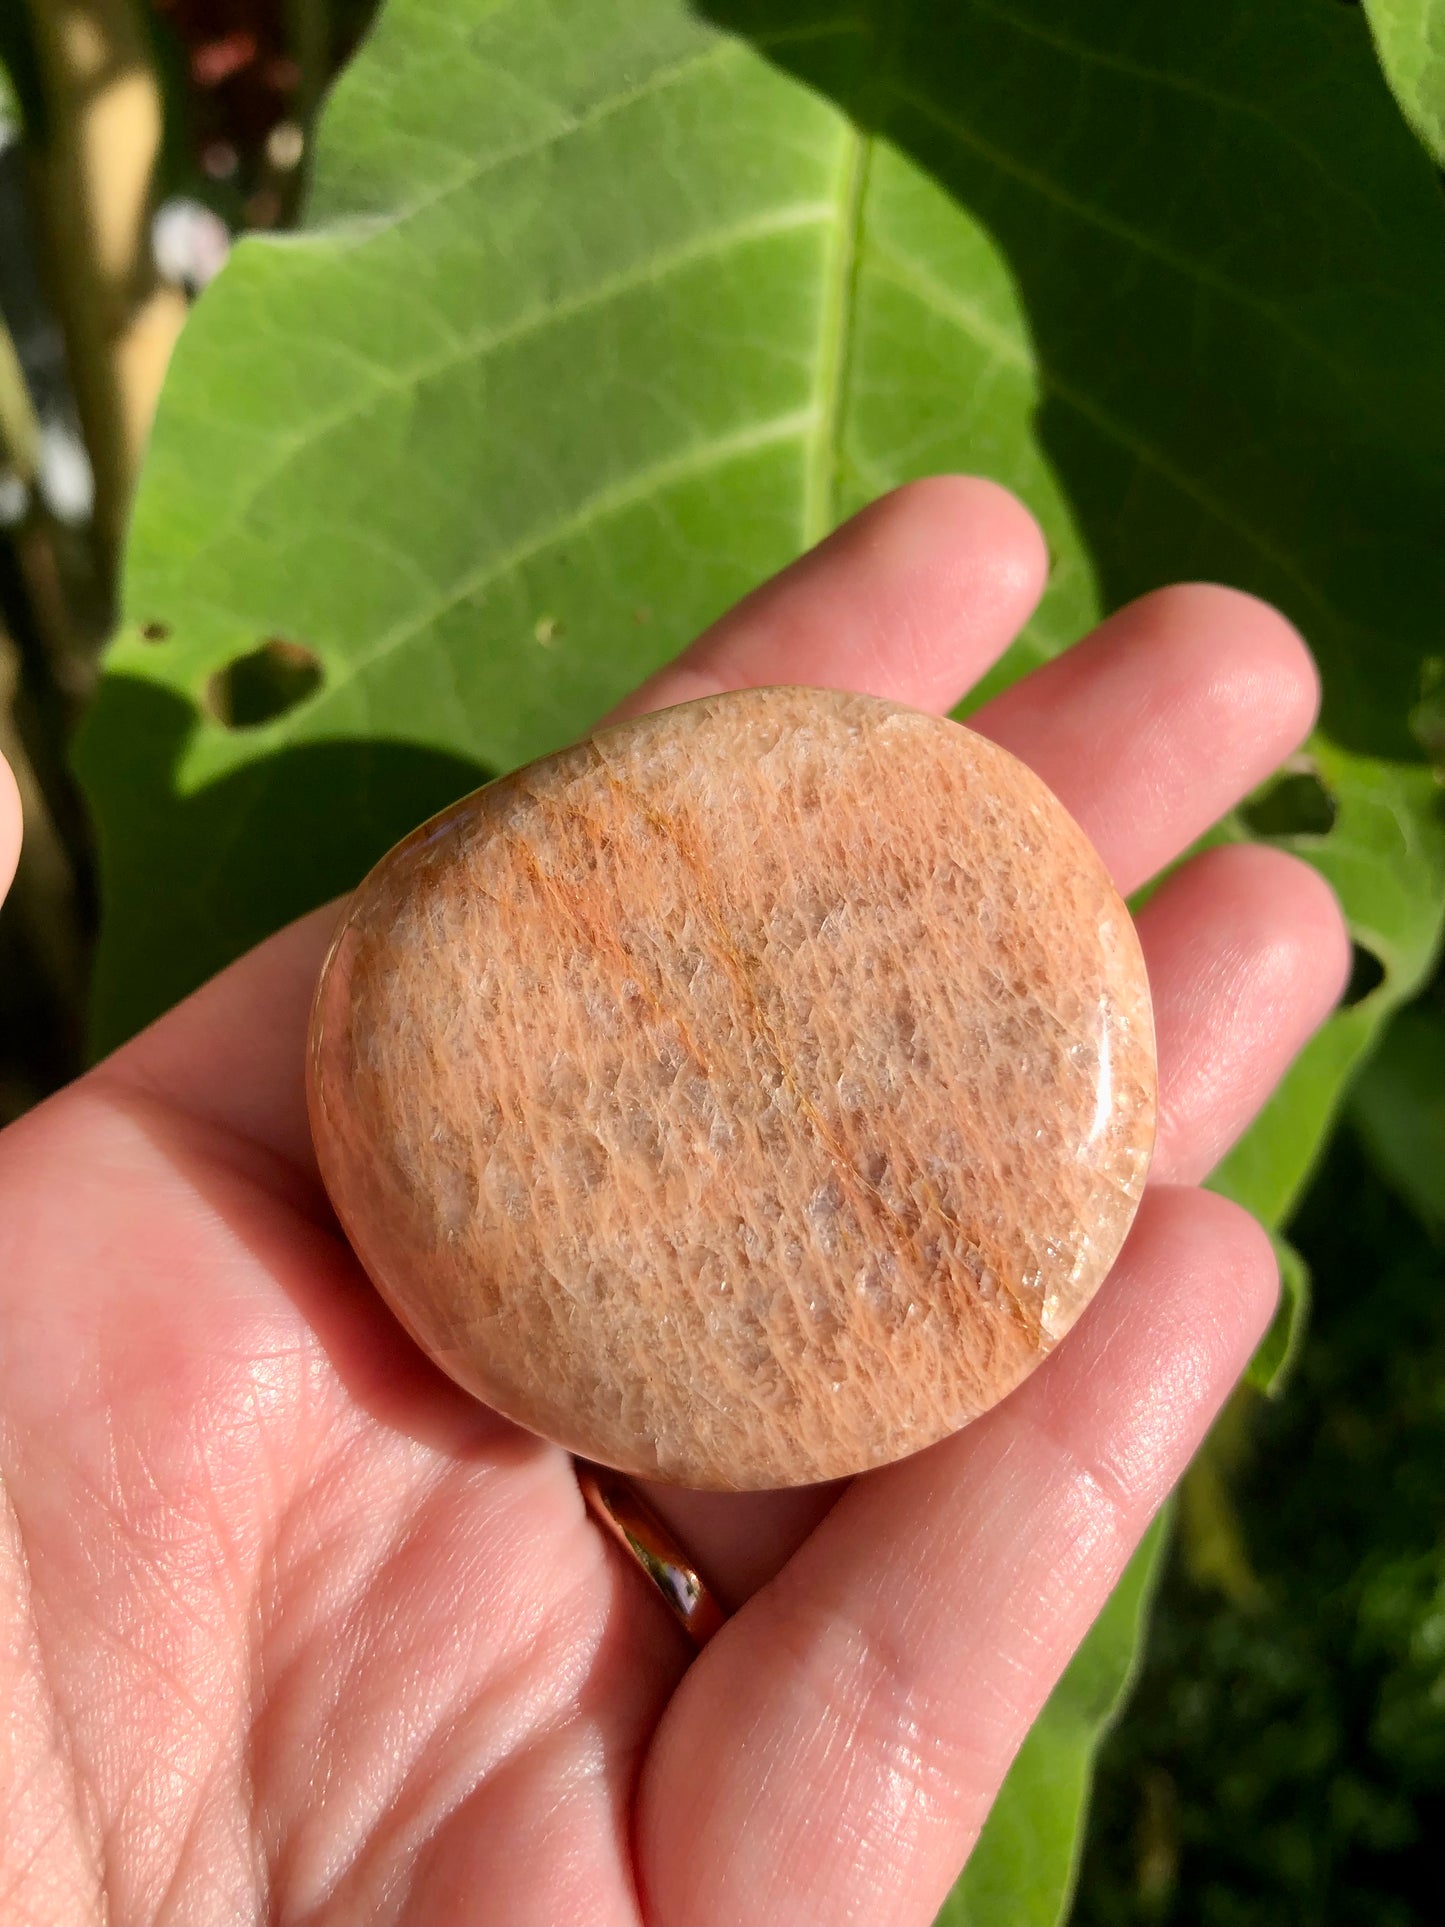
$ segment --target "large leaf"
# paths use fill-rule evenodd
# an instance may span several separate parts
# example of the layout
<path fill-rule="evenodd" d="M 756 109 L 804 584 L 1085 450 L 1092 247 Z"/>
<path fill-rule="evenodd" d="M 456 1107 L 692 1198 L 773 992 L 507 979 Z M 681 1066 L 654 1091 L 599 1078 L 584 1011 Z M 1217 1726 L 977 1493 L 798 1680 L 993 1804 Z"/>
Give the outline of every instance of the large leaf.
<path fill-rule="evenodd" d="M 1365 9 L 1387 77 L 1408 120 L 1440 163 L 1445 166 L 1445 0 L 1365 0 Z"/>
<path fill-rule="evenodd" d="M 1325 1033 L 1221 1180 L 1274 1220 L 1297 1188 L 1354 1059 L 1429 956 L 1445 881 L 1435 790 L 1406 723 L 1445 603 L 1445 203 L 1379 77 L 1362 20 L 1329 0 L 872 2 L 712 0 L 707 18 L 676 0 L 395 0 L 327 112 L 308 231 L 242 245 L 195 315 L 175 359 L 137 505 L 120 637 L 82 749 L 100 827 L 106 914 L 95 1009 L 98 1041 L 113 1041 L 289 914 L 350 883 L 393 837 L 462 786 L 565 739 L 719 610 L 869 494 L 945 466 L 986 470 L 1021 491 L 1044 522 L 1055 560 L 1045 604 L 1001 676 L 1059 648 L 1106 606 L 1175 575 L 1221 576 L 1279 600 L 1316 644 L 1328 691 L 1319 768 L 1340 809 L 1333 832 L 1295 841 L 1333 875 L 1384 983 Z M 988 1838 L 1007 1839 L 1037 1786 L 1076 1774 L 1099 1720 L 1081 1712 L 1065 1748 L 1045 1722 L 1009 1784 Z M 1050 1922 L 1063 1906 L 1072 1852 L 1060 1850 L 998 1919 Z"/>

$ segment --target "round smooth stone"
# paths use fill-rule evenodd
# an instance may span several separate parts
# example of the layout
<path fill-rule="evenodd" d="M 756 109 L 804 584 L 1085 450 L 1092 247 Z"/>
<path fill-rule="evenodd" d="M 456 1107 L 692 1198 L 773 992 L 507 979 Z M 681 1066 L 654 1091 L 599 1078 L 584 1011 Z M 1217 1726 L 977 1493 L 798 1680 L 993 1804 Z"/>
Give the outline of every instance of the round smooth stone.
<path fill-rule="evenodd" d="M 831 1479 L 900 1458 L 951 1433 L 1007 1395 L 1071 1327 L 1113 1262 L 1137 1207 L 1153 1143 L 1157 1080 L 1146 974 L 1131 919 L 1084 834 L 1029 769 L 967 728 L 868 697 L 773 688 L 710 698 L 621 724 L 487 786 L 417 829 L 373 870 L 353 899 L 318 986 L 308 1067 L 313 1134 L 326 1187 L 363 1265 L 414 1337 L 459 1383 L 520 1424 L 610 1467 L 692 1486 L 745 1490 Z"/>

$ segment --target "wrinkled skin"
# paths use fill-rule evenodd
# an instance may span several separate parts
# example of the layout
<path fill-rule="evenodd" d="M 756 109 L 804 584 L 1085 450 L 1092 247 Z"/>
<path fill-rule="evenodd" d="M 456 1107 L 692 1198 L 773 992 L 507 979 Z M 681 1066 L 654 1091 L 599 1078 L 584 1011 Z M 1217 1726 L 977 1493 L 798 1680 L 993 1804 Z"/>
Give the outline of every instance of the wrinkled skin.
<path fill-rule="evenodd" d="M 5 1754 L 0 1784 L 0 1916 L 8 1922 L 159 1922 L 678 1923 L 928 1922 L 959 1870 L 1023 1733 L 1267 1325 L 1277 1288 L 1268 1241 L 1244 1214 L 1196 1187 L 1340 994 L 1348 948 L 1334 899 L 1312 872 L 1275 851 L 1235 846 L 1194 858 L 1151 899 L 1139 922 L 1156 998 L 1162 1131 L 1149 1192 L 1121 1261 L 1072 1337 L 1016 1395 L 950 1442 L 837 1490 L 725 1498 L 669 1492 L 660 1501 L 738 1612 L 700 1658 L 585 1514 L 568 1458 L 472 1403 L 423 1361 L 379 1304 L 336 1231 L 312 1168 L 301 1089 L 306 1007 L 335 909 L 285 930 L 0 1139 L 0 1468 L 6 1500 L 0 1558 Z M 1180 586 L 1144 598 L 983 710 L 978 725 L 1036 767 L 1078 818 L 1127 892 L 1158 870 L 1301 742 L 1314 716 L 1317 682 L 1304 645 L 1272 610 L 1226 589 Z M 942 711 L 1000 654 L 1037 599 L 1046 567 L 1040 535 L 1017 502 L 986 483 L 943 477 L 885 498 L 735 610 L 627 704 L 633 712 L 719 689 L 782 681 L 849 687 Z M 0 877 L 13 868 L 19 812 L 10 783 L 0 789 Z"/>

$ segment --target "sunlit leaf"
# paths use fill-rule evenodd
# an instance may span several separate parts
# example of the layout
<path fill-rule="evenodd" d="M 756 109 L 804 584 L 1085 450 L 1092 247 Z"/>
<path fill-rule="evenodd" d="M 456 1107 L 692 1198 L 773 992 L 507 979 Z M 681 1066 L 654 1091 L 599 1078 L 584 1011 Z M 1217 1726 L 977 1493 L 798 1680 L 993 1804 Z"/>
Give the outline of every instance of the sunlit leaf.
<path fill-rule="evenodd" d="M 1445 0 L 1364 0 L 1364 5 L 1386 75 L 1406 117 L 1438 161 L 1445 166 Z"/>

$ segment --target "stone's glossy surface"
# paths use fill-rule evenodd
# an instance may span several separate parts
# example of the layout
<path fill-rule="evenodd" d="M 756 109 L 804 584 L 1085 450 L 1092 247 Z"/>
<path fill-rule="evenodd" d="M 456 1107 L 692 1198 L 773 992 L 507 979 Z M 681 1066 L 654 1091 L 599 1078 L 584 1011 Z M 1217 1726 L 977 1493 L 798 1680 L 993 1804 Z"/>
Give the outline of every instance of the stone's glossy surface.
<path fill-rule="evenodd" d="M 364 1265 L 415 1337 L 463 1385 L 524 1425 L 610 1466 L 701 1487 L 754 1488 L 830 1479 L 901 1457 L 946 1435 L 1004 1397 L 1070 1328 L 1113 1261 L 1136 1209 L 1153 1141 L 1156 1069 L 1145 971 L 1130 918 L 1083 834 L 1029 770 L 965 728 L 873 699 L 787 688 L 713 698 L 621 725 L 482 789 L 418 830 L 381 862 L 357 892 L 318 989 L 309 1068 L 313 1131 L 329 1194 Z"/>

